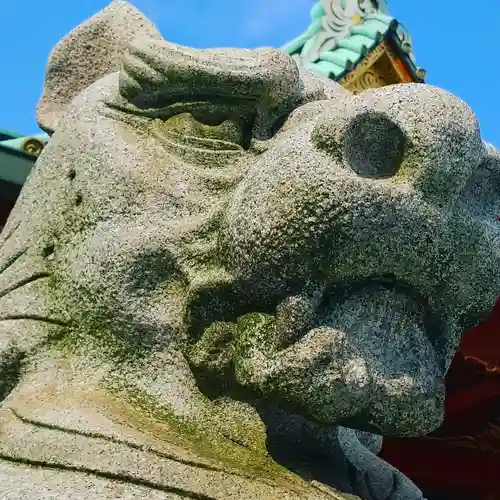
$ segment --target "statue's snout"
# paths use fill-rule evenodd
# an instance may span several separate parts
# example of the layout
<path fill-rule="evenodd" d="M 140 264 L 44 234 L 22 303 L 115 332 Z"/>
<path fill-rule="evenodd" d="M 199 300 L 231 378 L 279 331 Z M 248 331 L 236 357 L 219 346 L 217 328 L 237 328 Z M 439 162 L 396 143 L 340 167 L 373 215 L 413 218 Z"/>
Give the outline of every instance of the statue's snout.
<path fill-rule="evenodd" d="M 265 295 L 271 290 L 286 293 L 287 288 L 312 281 L 339 284 L 390 275 L 395 282 L 409 284 L 423 296 L 448 328 L 442 328 L 450 338 L 446 350 L 447 363 L 461 335 L 469 325 L 467 318 L 491 309 L 500 290 L 498 239 L 499 228 L 493 206 L 486 207 L 478 217 L 480 178 L 476 174 L 486 162 L 486 148 L 480 137 L 476 119 L 466 104 L 442 90 L 422 85 L 401 85 L 377 90 L 329 102 L 311 103 L 291 116 L 282 138 L 251 167 L 233 195 L 228 207 L 223 234 L 228 265 L 255 288 L 255 293 Z"/>

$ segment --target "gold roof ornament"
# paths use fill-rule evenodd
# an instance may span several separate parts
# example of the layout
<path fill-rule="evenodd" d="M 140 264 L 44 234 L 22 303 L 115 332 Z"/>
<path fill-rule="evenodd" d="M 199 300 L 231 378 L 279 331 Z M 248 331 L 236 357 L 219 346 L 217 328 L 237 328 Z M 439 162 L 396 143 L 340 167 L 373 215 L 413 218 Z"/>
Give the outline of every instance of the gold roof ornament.
<path fill-rule="evenodd" d="M 311 10 L 311 23 L 305 32 L 287 44 L 284 48 L 295 60 L 298 65 L 335 80 L 356 92 L 374 86 L 382 86 L 396 83 L 423 82 L 425 71 L 417 66 L 413 50 L 413 44 L 410 34 L 395 18 L 389 15 L 386 1 L 366 0 L 318 0 Z"/>

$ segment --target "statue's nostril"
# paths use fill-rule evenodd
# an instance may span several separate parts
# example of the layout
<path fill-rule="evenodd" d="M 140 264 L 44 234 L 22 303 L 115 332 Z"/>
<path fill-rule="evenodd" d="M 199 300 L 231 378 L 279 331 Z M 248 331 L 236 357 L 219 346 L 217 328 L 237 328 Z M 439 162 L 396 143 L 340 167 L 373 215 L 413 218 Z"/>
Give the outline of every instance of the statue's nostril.
<path fill-rule="evenodd" d="M 394 175 L 400 167 L 404 153 L 406 138 L 400 127 L 384 114 L 376 111 L 367 111 L 355 116 L 348 125 L 345 132 L 344 153 L 346 161 L 357 174 L 364 177 L 377 178 L 385 178 Z"/>

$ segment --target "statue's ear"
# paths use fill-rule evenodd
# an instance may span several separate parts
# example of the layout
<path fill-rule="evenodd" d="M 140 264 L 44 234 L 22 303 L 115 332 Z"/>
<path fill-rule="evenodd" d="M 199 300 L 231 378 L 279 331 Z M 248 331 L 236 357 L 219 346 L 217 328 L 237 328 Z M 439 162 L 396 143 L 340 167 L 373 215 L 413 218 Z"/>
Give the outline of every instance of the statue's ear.
<path fill-rule="evenodd" d="M 140 12 L 127 1 L 115 0 L 107 7 L 72 31 L 56 45 L 49 58 L 43 92 L 37 107 L 37 121 L 41 128 L 49 134 L 53 133 L 66 107 L 76 95 L 104 76 L 120 69 L 122 51 L 135 37 L 147 37 L 157 39 L 162 39 L 161 35 L 152 23 Z"/>

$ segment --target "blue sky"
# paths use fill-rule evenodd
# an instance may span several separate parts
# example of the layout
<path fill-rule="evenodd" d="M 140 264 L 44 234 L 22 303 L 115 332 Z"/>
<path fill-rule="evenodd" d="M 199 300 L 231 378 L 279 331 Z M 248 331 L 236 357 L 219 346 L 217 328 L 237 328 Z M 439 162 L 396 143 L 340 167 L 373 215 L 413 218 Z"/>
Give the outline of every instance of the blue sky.
<path fill-rule="evenodd" d="M 496 0 L 478 0 L 474 2 L 443 0 L 388 0 L 390 12 L 408 28 L 413 37 L 418 64 L 428 71 L 427 82 L 445 88 L 467 101 L 479 117 L 484 139 L 500 146 L 500 130 L 497 122 L 500 111 L 500 66 L 499 62 L 500 2 Z M 53 45 L 72 28 L 105 6 L 107 0 L 86 0 L 82 1 L 54 0 L 44 3 L 37 0 L 25 0 L 18 2 L 0 0 L 0 42 L 2 49 L 0 88 L 0 127 L 27 134 L 38 131 L 34 118 L 34 109 L 42 88 L 46 59 Z M 280 46 L 302 32 L 308 26 L 310 9 L 315 0 L 134 0 L 134 4 L 152 19 L 169 41 L 196 47 L 237 46 L 243 47 Z"/>

